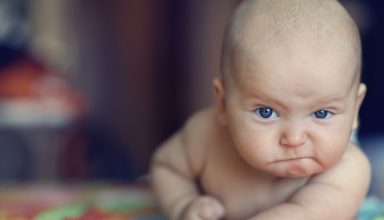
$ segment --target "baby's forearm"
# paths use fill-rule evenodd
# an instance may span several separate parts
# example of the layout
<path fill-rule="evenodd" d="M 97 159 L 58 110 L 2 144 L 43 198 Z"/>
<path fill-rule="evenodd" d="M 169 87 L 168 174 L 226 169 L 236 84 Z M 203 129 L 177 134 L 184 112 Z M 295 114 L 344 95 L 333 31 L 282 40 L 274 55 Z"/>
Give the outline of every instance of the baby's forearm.
<path fill-rule="evenodd" d="M 341 210 L 333 211 L 329 210 L 331 209 L 317 207 L 315 211 L 301 205 L 293 203 L 284 203 L 279 205 L 261 212 L 247 220 L 282 220 L 280 219 L 289 220 L 307 220 L 309 219 L 314 220 L 335 219 L 335 213 Z M 353 214 L 347 213 L 351 210 L 343 210 L 341 215 L 337 215 L 337 219 L 344 220 L 353 220 Z"/>
<path fill-rule="evenodd" d="M 182 175 L 176 171 L 166 165 L 162 164 L 155 164 L 152 168 L 151 179 L 156 198 L 160 207 L 169 220 L 180 220 L 183 212 L 190 203 L 200 196 L 199 192 L 192 179 Z"/>
<path fill-rule="evenodd" d="M 305 220 L 312 219 L 303 207 L 299 205 L 291 203 L 284 203 L 279 205 L 261 212 L 254 216 L 248 219 L 249 220 L 278 220 L 282 219 L 289 220 Z"/>

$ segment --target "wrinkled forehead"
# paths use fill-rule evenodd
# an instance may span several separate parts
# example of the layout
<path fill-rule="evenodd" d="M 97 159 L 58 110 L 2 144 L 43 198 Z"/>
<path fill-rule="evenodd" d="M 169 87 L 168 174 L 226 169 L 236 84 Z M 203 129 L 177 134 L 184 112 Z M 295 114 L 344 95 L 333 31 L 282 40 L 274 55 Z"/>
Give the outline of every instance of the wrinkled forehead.
<path fill-rule="evenodd" d="M 230 77 L 233 84 L 240 88 L 247 88 L 260 87 L 269 88 L 269 90 L 287 90 L 299 88 L 309 88 L 302 93 L 307 93 L 313 91 L 331 91 L 341 93 L 350 89 L 353 85 L 357 85 L 359 73 L 358 63 L 355 56 L 350 56 L 351 53 L 345 53 L 340 50 L 332 50 L 333 46 L 326 44 L 320 44 L 315 41 L 304 41 L 300 39 L 279 43 L 266 49 L 260 50 L 250 50 L 241 52 L 233 59 Z"/>

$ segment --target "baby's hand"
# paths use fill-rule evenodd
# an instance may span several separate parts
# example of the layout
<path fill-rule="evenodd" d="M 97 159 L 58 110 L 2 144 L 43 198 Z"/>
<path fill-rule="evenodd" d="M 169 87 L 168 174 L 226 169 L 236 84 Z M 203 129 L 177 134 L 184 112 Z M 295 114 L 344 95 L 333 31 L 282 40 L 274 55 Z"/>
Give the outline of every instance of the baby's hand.
<path fill-rule="evenodd" d="M 191 202 L 188 206 L 184 212 L 182 220 L 218 220 L 223 218 L 225 214 L 224 206 L 216 199 L 212 197 L 208 196 L 202 196 Z"/>

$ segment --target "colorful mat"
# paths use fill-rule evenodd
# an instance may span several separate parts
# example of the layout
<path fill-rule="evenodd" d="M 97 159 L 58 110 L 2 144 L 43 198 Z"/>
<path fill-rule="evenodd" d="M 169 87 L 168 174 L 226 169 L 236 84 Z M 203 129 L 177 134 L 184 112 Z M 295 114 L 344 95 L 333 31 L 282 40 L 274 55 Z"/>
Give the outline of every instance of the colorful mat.
<path fill-rule="evenodd" d="M 139 186 L 129 186 L 106 184 L 101 184 L 61 186 L 49 184 L 36 184 L 34 185 L 9 185 L 0 187 L 0 220 L 36 220 L 96 220 L 100 219 L 105 220 L 155 220 L 159 219 L 155 210 L 152 197 L 147 187 Z"/>
<path fill-rule="evenodd" d="M 72 184 L 68 185 L 46 184 L 34 184 L 16 185 L 12 184 L 4 185 L 0 185 L 0 220 L 165 220 L 155 208 L 152 195 L 148 187 L 141 185 L 127 185 L 104 183 L 94 183 L 92 184 Z M 384 201 L 370 195 L 364 202 L 357 216 L 357 220 L 384 220 Z"/>
<path fill-rule="evenodd" d="M 379 199 L 379 198 L 371 196 L 368 196 L 362 205 L 359 211 L 358 216 L 358 220 L 384 220 L 384 201 Z"/>

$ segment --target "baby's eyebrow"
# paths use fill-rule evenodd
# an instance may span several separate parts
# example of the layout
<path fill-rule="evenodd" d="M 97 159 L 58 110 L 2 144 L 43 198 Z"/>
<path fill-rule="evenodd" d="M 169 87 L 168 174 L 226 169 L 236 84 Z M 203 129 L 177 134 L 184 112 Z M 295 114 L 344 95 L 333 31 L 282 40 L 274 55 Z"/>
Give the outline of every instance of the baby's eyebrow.
<path fill-rule="evenodd" d="M 346 97 L 344 96 L 340 96 L 338 97 L 328 97 L 324 98 L 319 102 L 328 103 L 341 102 L 345 101 Z"/>
<path fill-rule="evenodd" d="M 276 106 L 282 109 L 287 109 L 287 107 L 285 103 L 284 102 L 269 96 L 265 95 L 259 96 L 261 95 L 253 94 L 249 94 L 248 99 L 253 101 L 258 100 L 256 101 L 260 101 L 267 105 L 270 105 L 276 107 Z"/>
<path fill-rule="evenodd" d="M 332 96 L 325 96 L 327 97 L 315 98 L 307 104 L 307 107 L 316 109 L 317 108 L 328 107 L 332 107 L 332 106 L 336 107 L 340 107 L 344 104 L 347 97 L 345 96 L 336 96 L 338 97 Z M 261 96 L 257 94 L 249 94 L 248 99 L 251 100 L 255 101 L 255 100 L 263 102 L 267 105 L 269 105 L 282 109 L 289 109 L 289 104 L 288 104 L 282 100 L 277 99 L 272 97 L 270 97 L 267 95 L 263 95 Z"/>
<path fill-rule="evenodd" d="M 331 98 L 324 98 L 320 100 L 314 102 L 313 106 L 316 107 L 320 106 L 318 107 L 329 105 L 336 105 L 338 106 L 343 104 L 344 102 L 345 104 L 346 97 L 333 97 Z"/>

